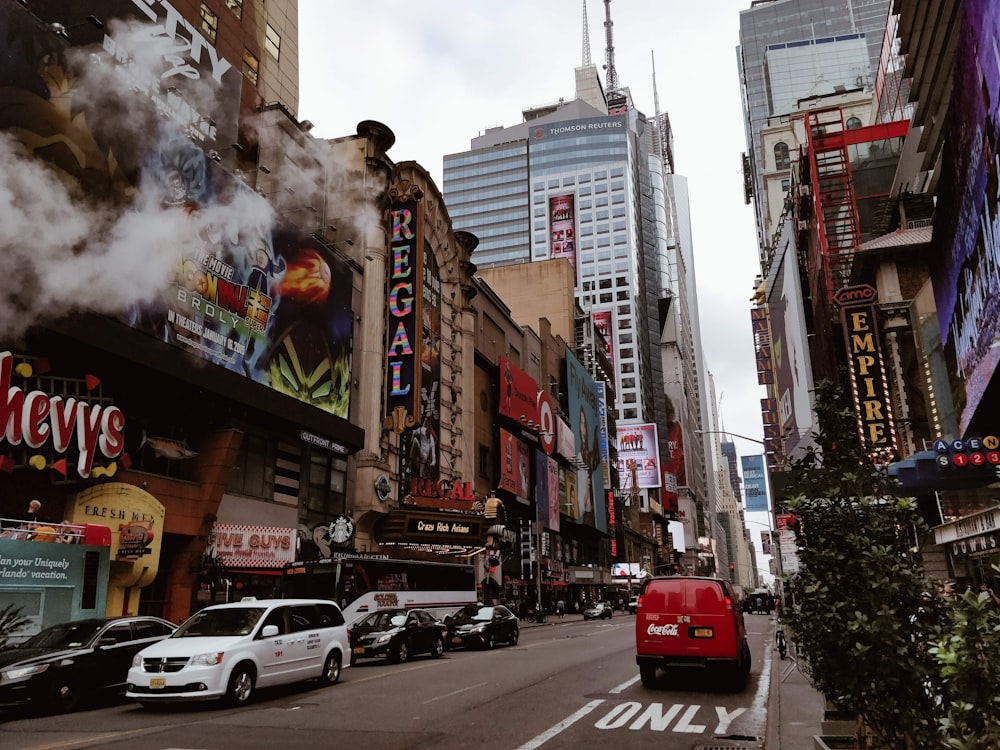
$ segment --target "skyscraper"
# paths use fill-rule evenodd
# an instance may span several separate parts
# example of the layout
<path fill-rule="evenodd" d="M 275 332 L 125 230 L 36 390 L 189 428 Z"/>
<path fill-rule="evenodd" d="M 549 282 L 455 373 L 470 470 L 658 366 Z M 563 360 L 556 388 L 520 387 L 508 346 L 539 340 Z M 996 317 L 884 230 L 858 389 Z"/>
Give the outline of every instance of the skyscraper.
<path fill-rule="evenodd" d="M 583 314 L 582 329 L 595 328 L 603 334 L 613 366 L 618 426 L 655 422 L 659 427 L 659 450 L 664 467 L 670 466 L 670 497 L 665 487 L 643 497 L 643 508 L 661 519 L 666 539 L 666 503 L 698 519 L 686 544 L 693 549 L 710 524 L 704 523 L 712 503 L 700 433 L 706 418 L 700 402 L 704 375 L 694 289 L 694 273 L 685 181 L 672 173 L 672 136 L 657 131 L 656 122 L 669 129 L 667 117 L 649 118 L 634 107 L 629 90 L 618 85 L 609 53 L 606 91 L 585 48 L 584 64 L 576 69 L 576 93 L 572 100 L 525 109 L 520 125 L 493 128 L 471 140 L 471 150 L 444 156 L 443 193 L 456 229 L 473 232 L 480 240 L 474 259 L 480 270 L 561 258 L 572 265 L 576 300 Z"/>

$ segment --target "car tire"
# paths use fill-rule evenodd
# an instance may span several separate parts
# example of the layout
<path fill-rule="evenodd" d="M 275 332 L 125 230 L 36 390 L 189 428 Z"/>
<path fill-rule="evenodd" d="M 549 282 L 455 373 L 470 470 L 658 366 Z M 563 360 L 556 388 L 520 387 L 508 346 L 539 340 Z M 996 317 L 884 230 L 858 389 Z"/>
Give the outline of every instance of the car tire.
<path fill-rule="evenodd" d="M 656 669 L 655 665 L 649 664 L 640 664 L 640 679 L 644 687 L 651 688 L 655 686 L 656 682 Z"/>
<path fill-rule="evenodd" d="M 323 669 L 320 678 L 321 682 L 325 685 L 333 685 L 340 681 L 342 663 L 340 654 L 336 651 L 332 651 L 327 656 L 324 662 Z"/>
<path fill-rule="evenodd" d="M 445 646 L 444 641 L 442 637 L 438 636 L 434 642 L 431 649 L 430 654 L 433 658 L 440 658 L 443 654 L 445 650 Z"/>
<path fill-rule="evenodd" d="M 246 704 L 252 696 L 255 688 L 255 672 L 251 665 L 244 663 L 236 666 L 230 677 L 225 695 L 225 702 L 231 706 L 238 706 Z"/>
<path fill-rule="evenodd" d="M 484 646 L 487 650 L 492 650 L 495 646 L 495 637 L 492 633 L 485 635 L 483 640 Z"/>
<path fill-rule="evenodd" d="M 508 641 L 508 645 L 513 646 L 517 646 L 519 639 L 519 629 L 515 626 L 511 633 Z"/>
<path fill-rule="evenodd" d="M 393 651 L 393 660 L 399 663 L 404 663 L 408 661 L 410 656 L 410 651 L 408 642 L 404 639 L 399 641 L 399 642 Z"/>
<path fill-rule="evenodd" d="M 61 713 L 70 712 L 78 708 L 81 703 L 83 695 L 78 681 L 72 674 L 59 674 L 50 684 L 47 691 L 47 702 L 46 709 L 52 713 Z"/>

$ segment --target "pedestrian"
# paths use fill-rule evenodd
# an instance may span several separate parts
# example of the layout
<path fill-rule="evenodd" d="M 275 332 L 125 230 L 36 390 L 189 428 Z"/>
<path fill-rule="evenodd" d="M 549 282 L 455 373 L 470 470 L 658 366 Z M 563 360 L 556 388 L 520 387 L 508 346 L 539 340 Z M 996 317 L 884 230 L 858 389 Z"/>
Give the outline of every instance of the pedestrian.
<path fill-rule="evenodd" d="M 565 601 L 561 598 L 557 601 L 556 608 L 557 614 L 559 619 L 563 619 L 565 612 Z"/>
<path fill-rule="evenodd" d="M 41 508 L 41 502 L 38 500 L 31 500 L 29 503 L 28 510 L 22 518 L 22 520 L 29 524 L 35 523 L 38 519 L 38 515 Z"/>

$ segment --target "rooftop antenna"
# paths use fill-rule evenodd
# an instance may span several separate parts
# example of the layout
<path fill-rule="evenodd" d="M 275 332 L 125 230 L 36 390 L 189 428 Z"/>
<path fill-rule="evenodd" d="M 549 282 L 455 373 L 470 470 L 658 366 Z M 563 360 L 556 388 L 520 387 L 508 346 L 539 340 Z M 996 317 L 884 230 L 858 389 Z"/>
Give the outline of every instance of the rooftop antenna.
<path fill-rule="evenodd" d="M 669 117 L 665 114 L 661 114 L 658 96 L 658 90 L 656 82 L 655 63 L 655 53 L 651 50 L 652 72 L 652 78 L 654 94 L 654 112 L 659 151 L 658 155 L 663 166 L 668 173 L 673 174 L 673 165 L 672 150 L 670 142 L 671 136 Z"/>
<path fill-rule="evenodd" d="M 585 67 L 592 65 L 591 54 L 591 46 L 590 42 L 586 0 L 583 0 L 583 31 L 582 54 L 582 65 Z"/>
<path fill-rule="evenodd" d="M 606 61 L 605 65 L 606 75 L 606 87 L 609 93 L 618 89 L 618 81 L 614 63 L 613 24 L 611 17 L 610 6 L 611 0 L 604 0 L 606 14 L 606 18 L 604 23 L 606 34 L 606 49 L 605 53 Z"/>
<path fill-rule="evenodd" d="M 655 63 L 655 52 L 651 50 L 652 79 L 654 96 L 654 111 L 655 121 L 658 129 L 661 129 L 661 115 L 656 82 Z M 659 138 L 660 155 L 661 162 L 665 163 L 664 154 L 664 134 L 660 131 Z"/>

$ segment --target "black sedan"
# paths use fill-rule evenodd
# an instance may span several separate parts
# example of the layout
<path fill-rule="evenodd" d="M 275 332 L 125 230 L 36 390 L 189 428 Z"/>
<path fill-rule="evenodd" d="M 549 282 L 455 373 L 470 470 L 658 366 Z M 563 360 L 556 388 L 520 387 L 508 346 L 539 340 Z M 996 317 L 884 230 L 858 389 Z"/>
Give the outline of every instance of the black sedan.
<path fill-rule="evenodd" d="M 519 637 L 518 617 L 509 609 L 501 605 L 492 606 L 479 604 L 473 604 L 462 608 L 452 616 L 446 619 L 450 645 L 468 647 L 473 646 L 491 649 L 498 643 L 517 644 Z"/>
<path fill-rule="evenodd" d="M 444 651 L 447 632 L 444 624 L 426 611 L 421 609 L 383 609 L 371 613 L 354 622 L 349 630 L 351 649 L 350 664 L 354 665 L 358 658 L 383 657 L 399 662 L 407 662 L 412 655 L 426 653 L 435 658 L 440 657 Z"/>
<path fill-rule="evenodd" d="M 583 615 L 585 620 L 610 619 L 613 613 L 613 609 L 610 603 L 605 601 L 599 601 L 584 609 Z"/>
<path fill-rule="evenodd" d="M 170 635 L 177 626 L 155 616 L 84 619 L 50 626 L 22 643 L 0 650 L 0 705 L 28 703 L 41 710 L 52 713 L 70 711 L 78 707 L 85 698 L 95 697 L 99 693 L 123 690 L 133 657 L 138 651 Z"/>

